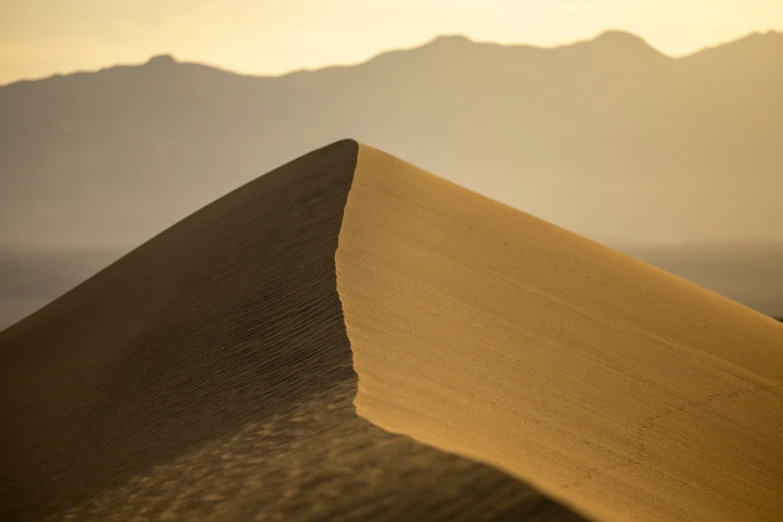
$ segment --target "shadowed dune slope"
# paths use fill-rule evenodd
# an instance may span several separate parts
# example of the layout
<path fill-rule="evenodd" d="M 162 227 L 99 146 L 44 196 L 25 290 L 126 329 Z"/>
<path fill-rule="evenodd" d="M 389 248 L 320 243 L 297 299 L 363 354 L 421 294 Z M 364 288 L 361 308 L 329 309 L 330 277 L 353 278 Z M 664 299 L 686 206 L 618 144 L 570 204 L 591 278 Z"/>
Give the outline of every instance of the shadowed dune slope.
<path fill-rule="evenodd" d="M 334 257 L 346 199 L 353 180 L 358 145 L 344 140 L 296 160 L 248 184 L 181 221 L 38 312 L 0 333 L 0 517 L 4 520 L 254 520 L 579 520 L 578 516 L 496 469 L 390 434 L 356 415 L 353 405 L 357 381 L 336 287 Z"/>
<path fill-rule="evenodd" d="M 453 184 L 372 148 L 361 147 L 337 248 L 337 282 L 359 382 L 357 412 L 378 425 L 442 449 L 486 462 L 525 480 L 588 515 L 607 520 L 783 520 L 783 406 L 783 326 L 772 319 L 631 258 Z"/>

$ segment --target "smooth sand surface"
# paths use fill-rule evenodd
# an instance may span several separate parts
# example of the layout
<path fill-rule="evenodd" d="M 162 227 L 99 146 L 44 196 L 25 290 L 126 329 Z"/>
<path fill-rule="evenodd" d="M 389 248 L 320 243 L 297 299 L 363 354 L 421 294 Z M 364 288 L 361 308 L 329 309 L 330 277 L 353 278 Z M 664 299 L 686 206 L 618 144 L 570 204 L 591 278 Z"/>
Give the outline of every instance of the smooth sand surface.
<path fill-rule="evenodd" d="M 0 520 L 148 520 L 213 521 L 269 520 L 446 520 L 580 520 L 579 516 L 497 469 L 389 433 L 356 415 L 352 402 L 358 385 L 335 282 L 335 250 L 358 151 L 356 142 L 343 141 L 312 153 L 267 174 L 188 217 L 36 313 L 0 334 Z"/>
<path fill-rule="evenodd" d="M 377 150 L 362 145 L 337 248 L 337 283 L 360 385 L 355 404 L 360 415 L 390 431 L 492 465 L 526 481 L 589 516 L 604 520 L 771 520 L 783 520 L 783 324 L 638 261 L 460 187 Z"/>

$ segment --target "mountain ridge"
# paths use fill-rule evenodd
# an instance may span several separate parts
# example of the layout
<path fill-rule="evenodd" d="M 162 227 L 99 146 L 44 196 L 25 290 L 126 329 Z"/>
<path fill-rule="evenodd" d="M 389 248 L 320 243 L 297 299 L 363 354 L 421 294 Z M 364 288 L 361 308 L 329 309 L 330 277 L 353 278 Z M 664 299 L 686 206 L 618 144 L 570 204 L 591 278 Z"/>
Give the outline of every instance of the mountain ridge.
<path fill-rule="evenodd" d="M 482 40 L 475 40 L 466 35 L 445 33 L 434 37 L 429 40 L 415 46 L 385 50 L 360 61 L 356 62 L 311 68 L 294 69 L 280 74 L 267 74 L 243 73 L 224 68 L 216 64 L 210 64 L 202 61 L 178 60 L 173 53 L 157 53 L 141 63 L 108 65 L 94 70 L 81 70 L 58 73 L 43 77 L 19 79 L 0 85 L 1 89 L 20 83 L 28 83 L 75 75 L 98 73 L 115 68 L 154 66 L 197 65 L 241 77 L 259 79 L 278 78 L 305 73 L 315 73 L 327 70 L 351 68 L 367 64 L 379 58 L 389 54 L 416 52 L 438 44 L 471 44 L 475 46 L 489 46 L 508 49 L 527 49 L 545 51 L 559 51 L 588 46 L 623 45 L 633 44 L 637 49 L 651 50 L 656 54 L 672 60 L 685 60 L 706 53 L 758 41 L 764 37 L 768 43 L 774 38 L 779 38 L 783 43 L 783 32 L 772 30 L 763 32 L 755 31 L 731 40 L 713 45 L 708 45 L 689 53 L 678 56 L 669 55 L 657 49 L 640 36 L 632 32 L 619 29 L 607 29 L 590 38 L 548 46 L 523 43 L 504 43 Z"/>
<path fill-rule="evenodd" d="M 349 135 L 504 203 L 591 238 L 608 238 L 609 246 L 636 245 L 661 246 L 697 242 L 726 242 L 743 239 L 774 243 L 783 241 L 783 210 L 780 206 L 783 127 L 783 38 L 777 33 L 761 34 L 683 59 L 666 58 L 631 34 L 608 33 L 594 41 L 554 49 L 474 43 L 462 37 L 441 38 L 415 50 L 387 52 L 357 66 L 335 67 L 274 77 L 243 76 L 202 65 L 176 62 L 170 55 L 158 55 L 142 65 L 123 66 L 0 87 L 0 225 L 0 245 L 27 244 L 39 250 L 68 252 L 112 249 L 125 252 L 217 197 L 316 147 Z"/>

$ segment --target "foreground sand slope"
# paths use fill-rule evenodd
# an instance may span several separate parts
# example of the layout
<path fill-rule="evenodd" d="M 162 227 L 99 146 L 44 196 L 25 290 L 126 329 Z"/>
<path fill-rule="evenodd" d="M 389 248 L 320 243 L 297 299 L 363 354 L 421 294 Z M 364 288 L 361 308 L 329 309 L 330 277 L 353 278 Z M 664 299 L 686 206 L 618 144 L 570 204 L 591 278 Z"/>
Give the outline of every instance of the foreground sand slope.
<path fill-rule="evenodd" d="M 359 414 L 390 431 L 405 434 L 430 445 L 491 464 L 529 482 L 591 516 L 607 520 L 783 520 L 783 325 L 758 313 L 614 251 L 450 183 L 370 147 L 361 147 L 336 252 L 338 288 L 359 379 L 359 392 L 355 402 Z"/>
<path fill-rule="evenodd" d="M 336 287 L 334 257 L 346 199 L 352 183 L 358 148 L 355 142 L 345 140 L 302 157 L 241 188 L 183 220 L 40 311 L 0 334 L 0 520 L 179 520 L 183 521 L 306 520 L 580 520 L 575 514 L 498 470 L 391 434 L 357 416 L 352 403 L 357 381 Z"/>

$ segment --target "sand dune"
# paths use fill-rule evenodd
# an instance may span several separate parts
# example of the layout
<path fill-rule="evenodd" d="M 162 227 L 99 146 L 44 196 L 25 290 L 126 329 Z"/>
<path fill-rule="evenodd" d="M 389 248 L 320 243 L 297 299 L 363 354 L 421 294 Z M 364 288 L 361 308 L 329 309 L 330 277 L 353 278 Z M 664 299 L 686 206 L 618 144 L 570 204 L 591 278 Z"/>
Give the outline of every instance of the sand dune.
<path fill-rule="evenodd" d="M 341 142 L 308 155 L 254 181 L 185 219 L 35 314 L 0 334 L 0 520 L 163 520 L 580 520 L 578 516 L 496 469 L 385 432 L 355 414 L 356 377 L 335 282 L 334 256 L 346 198 L 353 177 L 358 145 Z"/>
<path fill-rule="evenodd" d="M 369 147 L 344 140 L 296 160 L 223 197 L 160 234 L 43 309 L 0 333 L 0 416 L 10 421 L 0 425 L 0 518 L 11 520 L 159 520 L 578 520 L 585 516 L 606 520 L 777 520 L 783 514 L 776 497 L 781 487 L 780 398 L 783 393 L 783 326 L 749 309 L 599 245 L 466 190 Z M 561 502 L 552 501 L 529 487 L 528 483 Z"/>

